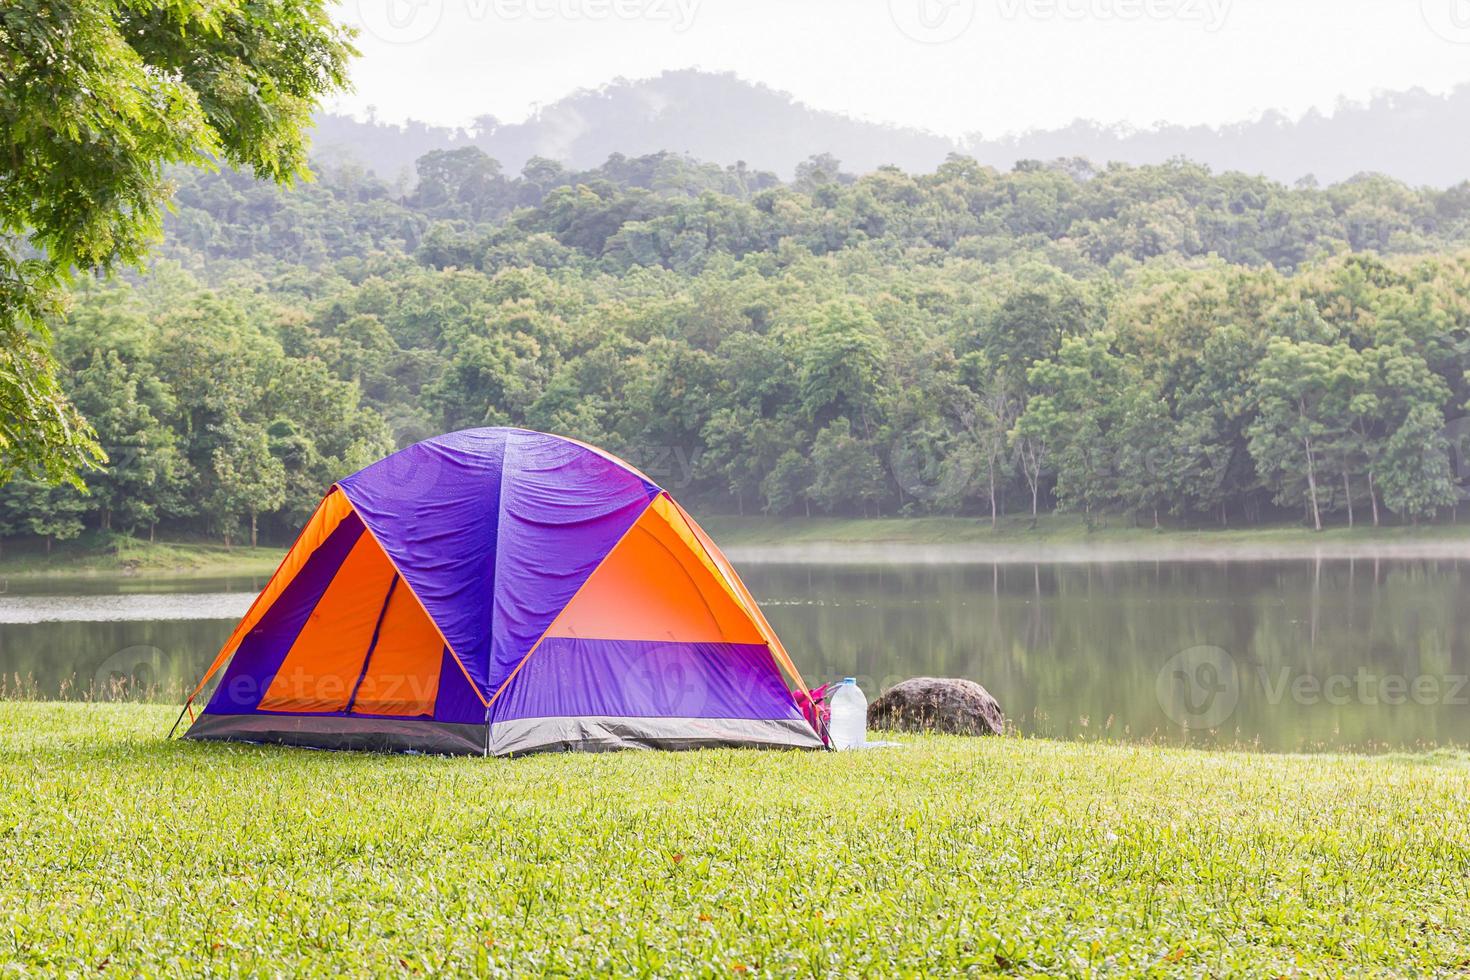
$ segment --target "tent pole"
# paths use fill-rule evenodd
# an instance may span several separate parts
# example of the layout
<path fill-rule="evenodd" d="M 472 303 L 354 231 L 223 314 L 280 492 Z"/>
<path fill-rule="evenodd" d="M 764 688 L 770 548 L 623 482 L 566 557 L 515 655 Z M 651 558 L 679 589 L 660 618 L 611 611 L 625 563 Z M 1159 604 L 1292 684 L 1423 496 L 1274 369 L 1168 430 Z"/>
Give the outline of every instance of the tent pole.
<path fill-rule="evenodd" d="M 193 700 L 191 695 L 185 702 L 174 724 L 171 728 L 166 739 L 172 739 L 177 728 L 183 719 Z"/>

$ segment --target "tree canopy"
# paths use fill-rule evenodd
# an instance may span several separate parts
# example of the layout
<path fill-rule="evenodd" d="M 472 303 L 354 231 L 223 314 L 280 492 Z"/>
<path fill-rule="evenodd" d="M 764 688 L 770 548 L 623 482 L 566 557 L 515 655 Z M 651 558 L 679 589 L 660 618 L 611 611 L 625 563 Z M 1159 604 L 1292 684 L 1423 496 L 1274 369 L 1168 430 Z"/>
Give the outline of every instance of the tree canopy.
<path fill-rule="evenodd" d="M 512 176 L 469 147 L 424 158 L 417 186 L 401 190 L 353 167 L 328 168 L 317 182 L 284 191 L 234 171 L 171 170 L 178 189 L 158 264 L 148 276 L 79 282 L 71 316 L 55 325 L 62 388 L 93 420 L 114 461 L 89 479 L 90 497 L 18 479 L 0 492 L 0 534 L 63 537 L 88 528 L 287 540 L 330 482 L 394 447 L 458 427 L 510 424 L 567 433 L 623 455 L 695 507 L 733 513 L 1032 515 L 1058 507 L 1100 522 L 1412 522 L 1452 516 L 1463 484 L 1456 427 L 1470 394 L 1470 187 L 1418 191 L 1374 176 L 1327 188 L 1291 187 L 1178 162 L 1160 168 L 1030 163 L 1003 174 L 957 156 L 929 175 L 887 169 L 855 178 L 830 159 L 814 160 L 795 183 L 668 154 L 623 158 L 580 173 L 541 159 Z"/>
<path fill-rule="evenodd" d="M 162 212 L 172 190 L 167 169 L 172 164 L 212 165 L 218 159 L 275 181 L 289 181 L 306 173 L 306 131 L 319 96 L 346 85 L 345 66 L 353 51 L 345 32 L 331 23 L 322 0 L 8 0 L 0 9 L 0 343 L 0 480 L 18 469 L 56 481 L 105 458 L 91 428 L 65 395 L 48 348 L 47 318 L 60 309 L 59 287 L 78 269 L 111 270 L 115 264 L 137 265 L 160 233 Z"/>

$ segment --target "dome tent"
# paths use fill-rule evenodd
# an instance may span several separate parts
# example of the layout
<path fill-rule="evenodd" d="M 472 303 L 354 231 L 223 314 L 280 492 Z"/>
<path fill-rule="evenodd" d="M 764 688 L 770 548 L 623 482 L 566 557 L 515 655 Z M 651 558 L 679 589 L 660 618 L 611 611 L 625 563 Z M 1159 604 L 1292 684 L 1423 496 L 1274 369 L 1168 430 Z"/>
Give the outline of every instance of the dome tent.
<path fill-rule="evenodd" d="M 484 428 L 453 433 L 413 445 L 335 484 L 184 705 L 187 712 L 217 672 L 224 673 L 185 738 L 279 743 L 313 747 L 507 755 L 544 750 L 729 746 L 820 748 L 822 743 L 798 707 L 782 671 L 804 692 L 800 675 L 733 567 L 693 519 L 662 489 L 622 460 L 574 440 L 520 429 Z"/>

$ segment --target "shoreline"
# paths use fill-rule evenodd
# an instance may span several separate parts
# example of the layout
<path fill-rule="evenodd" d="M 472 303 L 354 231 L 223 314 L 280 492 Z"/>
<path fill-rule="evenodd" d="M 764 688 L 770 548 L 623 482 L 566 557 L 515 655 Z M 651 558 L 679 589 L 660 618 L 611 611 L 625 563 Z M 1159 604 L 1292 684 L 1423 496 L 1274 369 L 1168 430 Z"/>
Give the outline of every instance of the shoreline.
<path fill-rule="evenodd" d="M 993 530 L 987 521 L 952 518 L 779 520 L 714 518 L 705 525 L 733 562 L 756 564 L 876 564 L 921 563 L 976 564 L 1174 562 L 1391 560 L 1470 560 L 1470 525 L 1372 528 L 1331 528 L 1318 532 L 1295 526 L 1212 529 L 1110 527 L 1090 531 L 1076 518 L 1047 516 L 1032 530 L 1026 520 L 1009 520 Z"/>
<path fill-rule="evenodd" d="M 1208 529 L 1111 527 L 1088 531 L 1077 518 L 1052 516 L 1044 517 L 1033 531 L 1025 519 L 1008 520 L 994 531 L 986 520 L 956 518 L 788 519 L 705 517 L 701 521 L 732 561 L 738 564 L 1098 564 L 1152 562 L 1218 562 L 1470 559 L 1470 525 L 1310 530 L 1299 527 Z M 221 546 L 196 542 L 129 542 L 119 547 L 66 546 L 50 558 L 32 551 L 0 557 L 0 584 L 69 579 L 187 580 L 196 578 L 267 577 L 278 567 L 287 546 L 225 549 Z"/>
<path fill-rule="evenodd" d="M 1401 561 L 1470 560 L 1470 541 L 1356 542 L 1332 542 L 1312 547 L 1223 541 L 1215 543 L 1178 543 L 1134 544 L 1121 542 L 1080 545 L 1040 542 L 1033 544 L 984 543 L 920 544 L 909 542 L 816 542 L 782 545 L 733 545 L 722 548 L 731 561 L 740 564 L 832 564 L 857 565 L 908 564 L 951 564 L 962 565 L 1181 563 L 1367 561 L 1376 560 Z"/>
<path fill-rule="evenodd" d="M 61 579 L 169 579 L 251 577 L 270 576 L 278 566 L 288 548 L 239 546 L 228 550 L 219 545 L 173 542 L 139 542 L 127 542 L 122 548 L 61 546 L 52 557 L 30 552 L 0 558 L 0 583 L 10 580 L 21 582 Z"/>

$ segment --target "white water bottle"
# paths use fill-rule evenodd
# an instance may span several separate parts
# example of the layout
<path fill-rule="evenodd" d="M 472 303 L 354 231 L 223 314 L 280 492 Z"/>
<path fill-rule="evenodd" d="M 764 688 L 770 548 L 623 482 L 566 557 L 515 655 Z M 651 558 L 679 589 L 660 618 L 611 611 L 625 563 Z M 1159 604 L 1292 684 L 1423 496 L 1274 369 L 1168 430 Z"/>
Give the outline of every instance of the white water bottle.
<path fill-rule="evenodd" d="M 866 740 L 866 724 L 867 700 L 853 677 L 847 677 L 832 696 L 831 703 L 830 736 L 834 750 L 845 750 L 862 747 Z"/>

